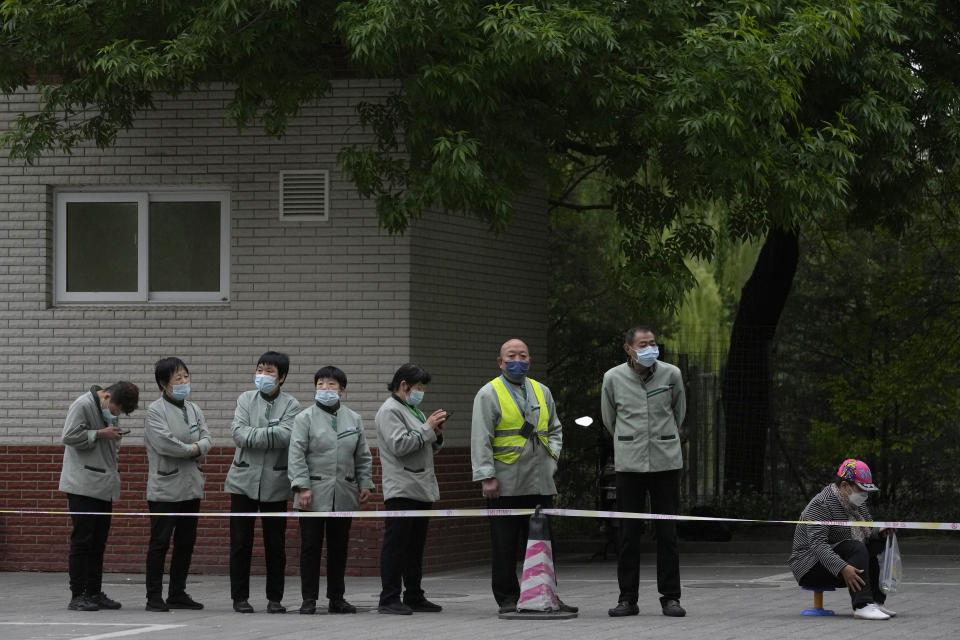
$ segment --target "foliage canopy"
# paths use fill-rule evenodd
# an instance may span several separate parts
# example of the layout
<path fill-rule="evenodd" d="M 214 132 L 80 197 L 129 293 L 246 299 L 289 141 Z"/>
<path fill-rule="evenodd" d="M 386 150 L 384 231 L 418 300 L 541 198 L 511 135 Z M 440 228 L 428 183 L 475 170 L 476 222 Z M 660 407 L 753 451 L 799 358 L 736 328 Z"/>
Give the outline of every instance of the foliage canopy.
<path fill-rule="evenodd" d="M 875 203 L 955 156 L 920 153 L 937 141 L 958 139 L 956 84 L 944 80 L 956 71 L 942 62 L 957 46 L 948 36 L 950 7 L 931 0 L 709 1 L 697 3 L 651 0 L 616 2 L 585 0 L 477 3 L 466 0 L 369 0 L 365 2 L 274 0 L 4 0 L 0 5 L 0 90 L 11 92 L 35 83 L 42 95 L 40 112 L 22 115 L 1 140 L 14 156 L 30 160 L 50 149 L 69 149 L 86 140 L 106 147 L 147 108 L 156 93 L 181 93 L 218 80 L 236 87 L 228 115 L 240 128 L 257 124 L 277 136 L 302 104 L 322 97 L 334 75 L 373 75 L 398 81 L 391 99 L 361 106 L 361 118 L 375 136 L 372 145 L 348 147 L 340 155 L 341 166 L 363 195 L 376 199 L 381 226 L 399 233 L 425 209 L 466 210 L 500 230 L 509 223 L 516 193 L 545 174 L 551 178 L 556 205 L 607 212 L 618 220 L 623 278 L 649 277 L 652 304 L 676 303 L 693 279 L 683 260 L 712 258 L 719 234 L 738 239 L 760 238 L 769 228 L 854 210 L 870 196 Z M 605 181 L 604 197 L 594 202 L 573 197 L 584 180 L 593 177 Z M 719 226 L 709 222 L 708 213 L 720 201 L 727 213 Z"/>

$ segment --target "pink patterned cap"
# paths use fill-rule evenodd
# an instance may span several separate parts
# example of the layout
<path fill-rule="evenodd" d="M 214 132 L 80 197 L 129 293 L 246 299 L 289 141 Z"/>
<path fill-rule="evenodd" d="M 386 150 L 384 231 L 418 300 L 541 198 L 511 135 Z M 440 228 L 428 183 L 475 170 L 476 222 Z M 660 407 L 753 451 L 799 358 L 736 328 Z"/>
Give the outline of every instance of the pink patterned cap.
<path fill-rule="evenodd" d="M 846 459 L 840 466 L 837 473 L 838 477 L 849 482 L 855 483 L 859 488 L 865 491 L 872 492 L 879 491 L 879 488 L 873 484 L 872 473 L 867 464 L 862 461 L 855 459 Z"/>

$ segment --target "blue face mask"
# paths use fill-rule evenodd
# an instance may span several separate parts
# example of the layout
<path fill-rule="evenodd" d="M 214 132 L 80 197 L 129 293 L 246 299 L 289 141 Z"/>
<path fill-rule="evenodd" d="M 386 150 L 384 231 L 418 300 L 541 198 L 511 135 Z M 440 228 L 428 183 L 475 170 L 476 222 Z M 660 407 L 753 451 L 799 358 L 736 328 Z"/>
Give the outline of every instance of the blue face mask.
<path fill-rule="evenodd" d="M 425 393 L 421 390 L 414 389 L 409 392 L 407 399 L 407 404 L 414 407 L 418 406 L 422 401 Z"/>
<path fill-rule="evenodd" d="M 277 387 L 277 379 L 273 376 L 266 374 L 256 374 L 255 379 L 255 385 L 260 392 L 269 395 L 275 391 Z"/>
<path fill-rule="evenodd" d="M 173 399 L 181 401 L 185 399 L 190 393 L 191 389 L 189 383 L 184 384 L 177 384 L 172 386 L 171 395 Z"/>
<path fill-rule="evenodd" d="M 652 366 L 659 356 L 659 350 L 657 346 L 647 346 L 640 349 L 636 350 L 637 363 L 644 367 L 648 367 Z"/>
<path fill-rule="evenodd" d="M 107 425 L 113 425 L 116 421 L 116 417 L 107 409 L 103 409 L 101 410 L 103 418 Z"/>
<path fill-rule="evenodd" d="M 318 389 L 315 395 L 316 402 L 329 407 L 335 406 L 339 401 L 340 397 L 338 391 L 333 389 Z"/>
<path fill-rule="evenodd" d="M 518 383 L 523 381 L 529 369 L 529 362 L 518 360 L 513 361 L 505 361 L 504 364 L 506 377 L 510 380 Z"/>

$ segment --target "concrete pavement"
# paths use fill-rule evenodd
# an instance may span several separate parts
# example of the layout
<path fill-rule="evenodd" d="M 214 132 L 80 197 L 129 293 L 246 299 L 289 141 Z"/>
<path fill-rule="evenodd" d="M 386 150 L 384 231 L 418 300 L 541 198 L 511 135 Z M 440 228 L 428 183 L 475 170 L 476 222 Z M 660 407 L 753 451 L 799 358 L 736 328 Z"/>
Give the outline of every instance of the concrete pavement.
<path fill-rule="evenodd" d="M 356 615 L 299 616 L 299 579 L 288 576 L 284 604 L 292 611 L 284 615 L 266 615 L 262 576 L 253 577 L 251 602 L 258 612 L 249 616 L 231 612 L 227 576 L 191 576 L 187 591 L 207 606 L 203 611 L 144 612 L 143 575 L 109 574 L 105 578 L 104 592 L 125 605 L 120 611 L 74 612 L 65 609 L 69 598 L 66 575 L 46 573 L 0 573 L 0 637 L 4 640 L 95 640 L 124 637 L 139 640 L 287 640 L 315 637 L 360 640 L 444 639 L 475 640 L 546 638 L 562 640 L 641 638 L 700 639 L 858 638 L 910 640 L 954 639 L 960 636 L 960 555 L 904 555 L 904 592 L 889 598 L 888 605 L 900 614 L 886 623 L 862 621 L 851 618 L 848 595 L 839 591 L 825 594 L 825 606 L 838 612 L 836 617 L 802 617 L 801 610 L 812 605 L 812 594 L 798 589 L 781 554 L 685 553 L 681 557 L 686 618 L 666 618 L 659 612 L 653 555 L 644 557 L 639 617 L 609 618 L 606 612 L 618 599 L 614 562 L 571 557 L 557 568 L 562 599 L 580 607 L 580 617 L 566 621 L 499 621 L 489 589 L 489 568 L 481 567 L 438 573 L 428 571 L 424 583 L 428 598 L 444 606 L 443 613 L 389 616 L 376 613 L 377 578 L 347 577 L 347 599 L 362 610 Z"/>

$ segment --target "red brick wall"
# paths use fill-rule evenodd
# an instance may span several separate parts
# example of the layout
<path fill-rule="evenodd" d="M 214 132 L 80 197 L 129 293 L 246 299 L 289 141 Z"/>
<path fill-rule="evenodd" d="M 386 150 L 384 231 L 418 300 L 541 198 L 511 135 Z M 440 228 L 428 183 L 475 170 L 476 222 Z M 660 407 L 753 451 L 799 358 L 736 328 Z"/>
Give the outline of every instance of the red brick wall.
<path fill-rule="evenodd" d="M 47 445 L 0 446 L 0 510 L 67 511 L 66 496 L 57 490 L 62 459 L 63 446 Z M 0 514 L 0 571 L 66 571 L 70 529 L 69 515 L 20 515 Z M 430 524 L 425 563 L 427 571 L 484 563 L 489 559 L 489 537 L 486 519 L 480 518 L 434 518 Z M 435 461 L 442 496 L 435 508 L 475 508 L 483 506 L 479 485 L 471 481 L 469 448 L 461 447 L 442 450 Z M 142 572 L 149 536 L 149 518 L 113 516 L 104 569 L 109 572 Z M 228 574 L 229 526 L 227 518 L 201 518 L 191 569 L 191 573 Z M 145 495 L 147 460 L 144 446 L 131 446 L 120 449 L 121 497 L 114 505 L 114 512 L 143 512 L 147 510 Z M 347 571 L 349 575 L 378 575 L 378 560 L 383 528 L 383 519 L 354 519 L 351 532 Z M 223 492 L 224 479 L 233 455 L 233 447 L 216 447 L 208 455 L 204 464 L 206 479 L 206 496 L 201 505 L 201 511 L 228 512 L 230 505 L 229 495 Z M 290 521 L 287 530 L 287 574 L 298 574 L 299 532 L 297 522 Z M 263 556 L 259 525 L 256 530 L 253 573 L 263 573 Z M 374 450 L 374 481 L 380 488 L 380 470 L 378 452 Z M 382 494 L 376 492 L 368 509 L 382 510 Z"/>

